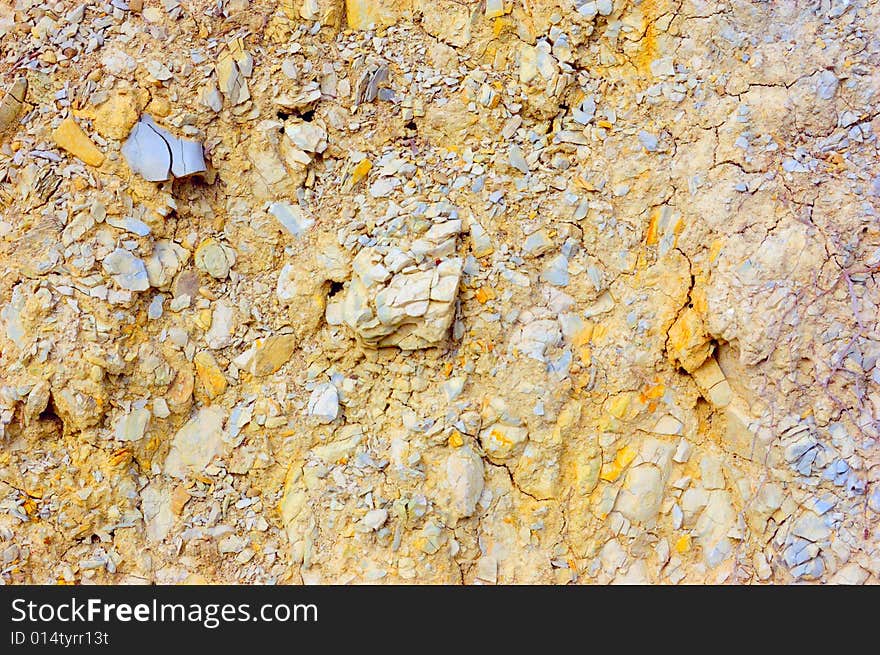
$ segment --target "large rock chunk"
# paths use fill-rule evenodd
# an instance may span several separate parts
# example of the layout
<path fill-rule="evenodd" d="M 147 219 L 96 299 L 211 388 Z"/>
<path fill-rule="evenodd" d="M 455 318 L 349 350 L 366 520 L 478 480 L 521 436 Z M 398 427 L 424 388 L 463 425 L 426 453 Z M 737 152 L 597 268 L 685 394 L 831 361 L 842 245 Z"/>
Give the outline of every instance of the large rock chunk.
<path fill-rule="evenodd" d="M 448 504 L 448 511 L 457 518 L 466 518 L 473 514 L 484 487 L 483 461 L 469 446 L 453 449 L 447 459 L 445 468 L 446 476 L 447 493 L 444 498 Z"/>
<path fill-rule="evenodd" d="M 396 346 L 404 350 L 414 350 L 434 346 L 444 339 L 452 322 L 463 263 L 462 258 L 453 256 L 462 224 L 461 219 L 445 220 L 441 218 L 412 243 L 363 248 L 353 261 L 353 275 L 342 304 L 342 320 L 355 332 L 364 344 L 378 347 Z"/>
<path fill-rule="evenodd" d="M 122 289 L 133 291 L 145 291 L 150 285 L 148 272 L 143 261 L 135 256 L 130 252 L 122 248 L 118 248 L 104 258 L 102 264 L 104 269 Z"/>
<path fill-rule="evenodd" d="M 201 409 L 197 415 L 189 421 L 175 434 L 170 451 L 166 459 L 164 469 L 166 474 L 183 479 L 190 472 L 201 472 L 221 450 L 223 444 L 222 437 L 223 433 L 222 429 L 225 413 L 222 408 L 215 406 Z"/>
<path fill-rule="evenodd" d="M 174 241 L 161 239 L 154 244 L 152 253 L 144 261 L 150 285 L 160 289 L 168 289 L 182 266 L 189 259 L 189 252 Z"/>
<path fill-rule="evenodd" d="M 528 437 L 528 428 L 509 425 L 501 423 L 496 423 L 484 429 L 480 434 L 480 441 L 487 455 L 494 461 L 504 460 L 512 455 L 514 451 L 518 450 L 518 446 L 526 441 Z"/>
<path fill-rule="evenodd" d="M 149 115 L 144 115 L 134 126 L 122 147 L 121 151 L 131 170 L 149 181 L 166 181 L 172 176 L 180 178 L 206 171 L 203 148 L 200 143 L 190 140 L 178 138 L 158 125 Z"/>
<path fill-rule="evenodd" d="M 667 348 L 669 357 L 673 363 L 692 373 L 700 367 L 713 352 L 714 346 L 707 333 L 705 324 L 699 312 L 692 308 L 685 308 L 670 328 L 668 334 Z"/>
<path fill-rule="evenodd" d="M 345 14 L 349 28 L 356 30 L 366 30 L 372 27 L 379 27 L 387 25 L 393 25 L 397 20 L 399 13 L 410 8 L 411 3 L 407 0 L 345 0 Z"/>
<path fill-rule="evenodd" d="M 52 397 L 57 415 L 62 419 L 65 429 L 74 432 L 83 430 L 96 424 L 103 418 L 107 404 L 107 393 L 102 383 L 89 379 L 77 379 L 70 380 L 63 388 L 53 388 Z"/>
<path fill-rule="evenodd" d="M 654 519 L 659 511 L 662 498 L 664 481 L 660 469 L 653 464 L 645 463 L 631 469 L 627 474 L 623 488 L 618 496 L 615 509 L 632 521 L 646 523 Z"/>

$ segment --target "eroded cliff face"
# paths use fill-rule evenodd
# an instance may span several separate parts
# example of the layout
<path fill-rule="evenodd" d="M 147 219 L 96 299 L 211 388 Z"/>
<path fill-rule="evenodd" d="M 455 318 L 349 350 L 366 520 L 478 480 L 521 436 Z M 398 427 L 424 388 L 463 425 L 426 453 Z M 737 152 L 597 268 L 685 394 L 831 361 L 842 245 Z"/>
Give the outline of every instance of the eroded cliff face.
<path fill-rule="evenodd" d="M 280 582 L 649 583 L 875 582 L 880 574 L 879 335 L 878 331 L 880 10 L 874 1 L 508 1 L 286 0 L 56 2 L 0 1 L 0 398 L 0 576 L 5 583 Z"/>

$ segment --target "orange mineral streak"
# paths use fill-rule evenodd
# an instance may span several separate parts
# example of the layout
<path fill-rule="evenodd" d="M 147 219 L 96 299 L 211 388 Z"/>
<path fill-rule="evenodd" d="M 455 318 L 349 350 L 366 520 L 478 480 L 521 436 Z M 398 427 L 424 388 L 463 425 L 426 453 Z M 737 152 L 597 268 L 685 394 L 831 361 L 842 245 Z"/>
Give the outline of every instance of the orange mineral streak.
<path fill-rule="evenodd" d="M 661 210 L 659 206 L 653 208 L 651 211 L 649 224 L 646 236 L 646 241 L 647 245 L 655 245 L 658 241 L 658 225 L 661 214 Z"/>
<path fill-rule="evenodd" d="M 657 30 L 654 24 L 656 20 L 664 11 L 662 5 L 666 4 L 664 0 L 644 0 L 635 11 L 640 12 L 643 23 L 646 27 L 643 38 L 639 42 L 639 48 L 631 60 L 636 69 L 639 76 L 649 77 L 651 73 L 650 68 L 651 62 L 660 57 L 657 39 Z"/>

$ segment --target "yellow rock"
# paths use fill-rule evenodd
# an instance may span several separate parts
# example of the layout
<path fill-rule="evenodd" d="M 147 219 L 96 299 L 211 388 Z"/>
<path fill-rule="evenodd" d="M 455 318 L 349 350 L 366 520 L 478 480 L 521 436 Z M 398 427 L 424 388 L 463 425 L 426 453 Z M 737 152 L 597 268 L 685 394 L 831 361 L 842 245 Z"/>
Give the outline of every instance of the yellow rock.
<path fill-rule="evenodd" d="M 662 382 L 658 382 L 646 388 L 643 394 L 645 400 L 654 400 L 658 399 L 662 397 L 665 391 L 665 386 Z"/>
<path fill-rule="evenodd" d="M 683 218 L 679 217 L 675 224 L 673 228 L 673 233 L 677 236 L 681 234 L 684 229 L 686 225 Z"/>
<path fill-rule="evenodd" d="M 95 129 L 101 136 L 118 140 L 127 138 L 133 126 L 139 118 L 138 105 L 138 100 L 133 92 L 125 90 L 113 94 L 93 111 L 93 118 Z"/>
<path fill-rule="evenodd" d="M 351 173 L 350 184 L 352 187 L 358 184 L 368 174 L 372 167 L 372 162 L 368 159 L 363 159 L 355 166 Z"/>
<path fill-rule="evenodd" d="M 210 327 L 212 319 L 212 313 L 210 309 L 204 309 L 199 311 L 196 315 L 195 323 L 204 330 L 208 330 Z"/>
<path fill-rule="evenodd" d="M 212 399 L 223 393 L 227 387 L 227 381 L 219 367 L 213 355 L 207 351 L 200 351 L 193 359 L 198 377 L 209 399 Z"/>
<path fill-rule="evenodd" d="M 380 26 L 393 24 L 395 20 L 395 12 L 391 10 L 390 3 L 373 0 L 346 0 L 346 16 L 349 28 L 357 30 L 367 30 L 372 25 Z"/>
<path fill-rule="evenodd" d="M 614 482 L 619 478 L 622 471 L 616 464 L 615 461 L 602 466 L 599 477 L 603 480 L 609 482 Z"/>
<path fill-rule="evenodd" d="M 590 344 L 594 330 L 594 324 L 588 322 L 579 332 L 574 335 L 573 340 L 573 346 L 584 364 L 589 364 L 591 357 L 591 351 Z"/>
<path fill-rule="evenodd" d="M 296 337 L 290 334 L 270 336 L 264 339 L 258 339 L 255 343 L 250 369 L 252 374 L 256 376 L 264 376 L 273 373 L 282 367 L 292 356 L 296 347 Z"/>
<path fill-rule="evenodd" d="M 100 166 L 104 160 L 104 155 L 89 138 L 72 118 L 67 118 L 54 130 L 52 136 L 54 141 L 58 146 L 90 166 Z"/>
<path fill-rule="evenodd" d="M 496 17 L 493 21 L 492 26 L 493 36 L 497 38 L 504 30 L 510 23 L 510 21 L 500 17 Z"/>
<path fill-rule="evenodd" d="M 682 366 L 687 372 L 692 372 L 701 366 L 712 353 L 713 345 L 709 337 L 701 314 L 692 308 L 685 308 L 668 331 L 668 354 L 673 363 Z"/>
<path fill-rule="evenodd" d="M 186 488 L 182 485 L 177 485 L 171 493 L 171 510 L 174 515 L 179 516 L 187 502 L 189 501 L 190 496 Z"/>
<path fill-rule="evenodd" d="M 629 446 L 625 446 L 618 451 L 615 460 L 622 466 L 628 466 L 634 459 L 636 455 L 636 451 Z"/>
<path fill-rule="evenodd" d="M 625 446 L 617 452 L 614 460 L 607 464 L 603 465 L 599 477 L 603 480 L 610 482 L 616 481 L 629 464 L 632 462 L 636 455 L 636 451 L 629 446 Z"/>
<path fill-rule="evenodd" d="M 655 245 L 658 241 L 658 226 L 661 215 L 661 210 L 659 206 L 652 209 L 648 229 L 646 235 L 646 241 L 647 245 Z"/>
<path fill-rule="evenodd" d="M 477 290 L 475 294 L 476 299 L 480 304 L 484 304 L 490 300 L 494 299 L 496 295 L 494 291 L 491 287 L 485 286 Z"/>
<path fill-rule="evenodd" d="M 194 384 L 194 376 L 187 362 L 184 367 L 179 368 L 172 383 L 167 392 L 165 398 L 173 412 L 180 413 L 188 409 L 192 396 Z"/>
<path fill-rule="evenodd" d="M 167 99 L 160 96 L 154 96 L 147 106 L 147 110 L 151 115 L 163 118 L 168 116 L 171 112 L 171 104 Z"/>
<path fill-rule="evenodd" d="M 704 276 L 700 275 L 696 277 L 695 284 L 691 292 L 691 302 L 695 311 L 701 315 L 704 316 L 709 313 L 708 298 L 705 290 L 706 288 L 707 281 Z"/>
<path fill-rule="evenodd" d="M 676 541 L 675 546 L 676 551 L 681 554 L 685 553 L 689 551 L 691 547 L 691 535 L 684 535 Z"/>
<path fill-rule="evenodd" d="M 461 434 L 458 430 L 453 430 L 449 437 L 448 442 L 450 447 L 457 448 L 461 447 L 465 443 Z"/>
<path fill-rule="evenodd" d="M 617 395 L 612 401 L 609 406 L 608 411 L 614 418 L 622 419 L 626 413 L 626 411 L 630 404 L 631 400 L 631 396 L 629 392 L 624 392 Z"/>

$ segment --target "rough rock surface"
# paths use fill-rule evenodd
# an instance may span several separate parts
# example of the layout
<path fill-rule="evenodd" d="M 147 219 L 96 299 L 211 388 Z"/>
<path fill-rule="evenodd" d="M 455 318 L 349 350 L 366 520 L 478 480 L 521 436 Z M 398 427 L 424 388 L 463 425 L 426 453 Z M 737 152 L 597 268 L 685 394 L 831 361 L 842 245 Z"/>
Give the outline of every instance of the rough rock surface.
<path fill-rule="evenodd" d="M 0 581 L 7 583 L 611 583 L 876 583 L 880 578 L 880 336 L 878 322 L 880 251 L 880 4 L 873 0 L 549 0 L 468 2 L 405 0 L 175 0 L 135 2 L 0 1 Z"/>

